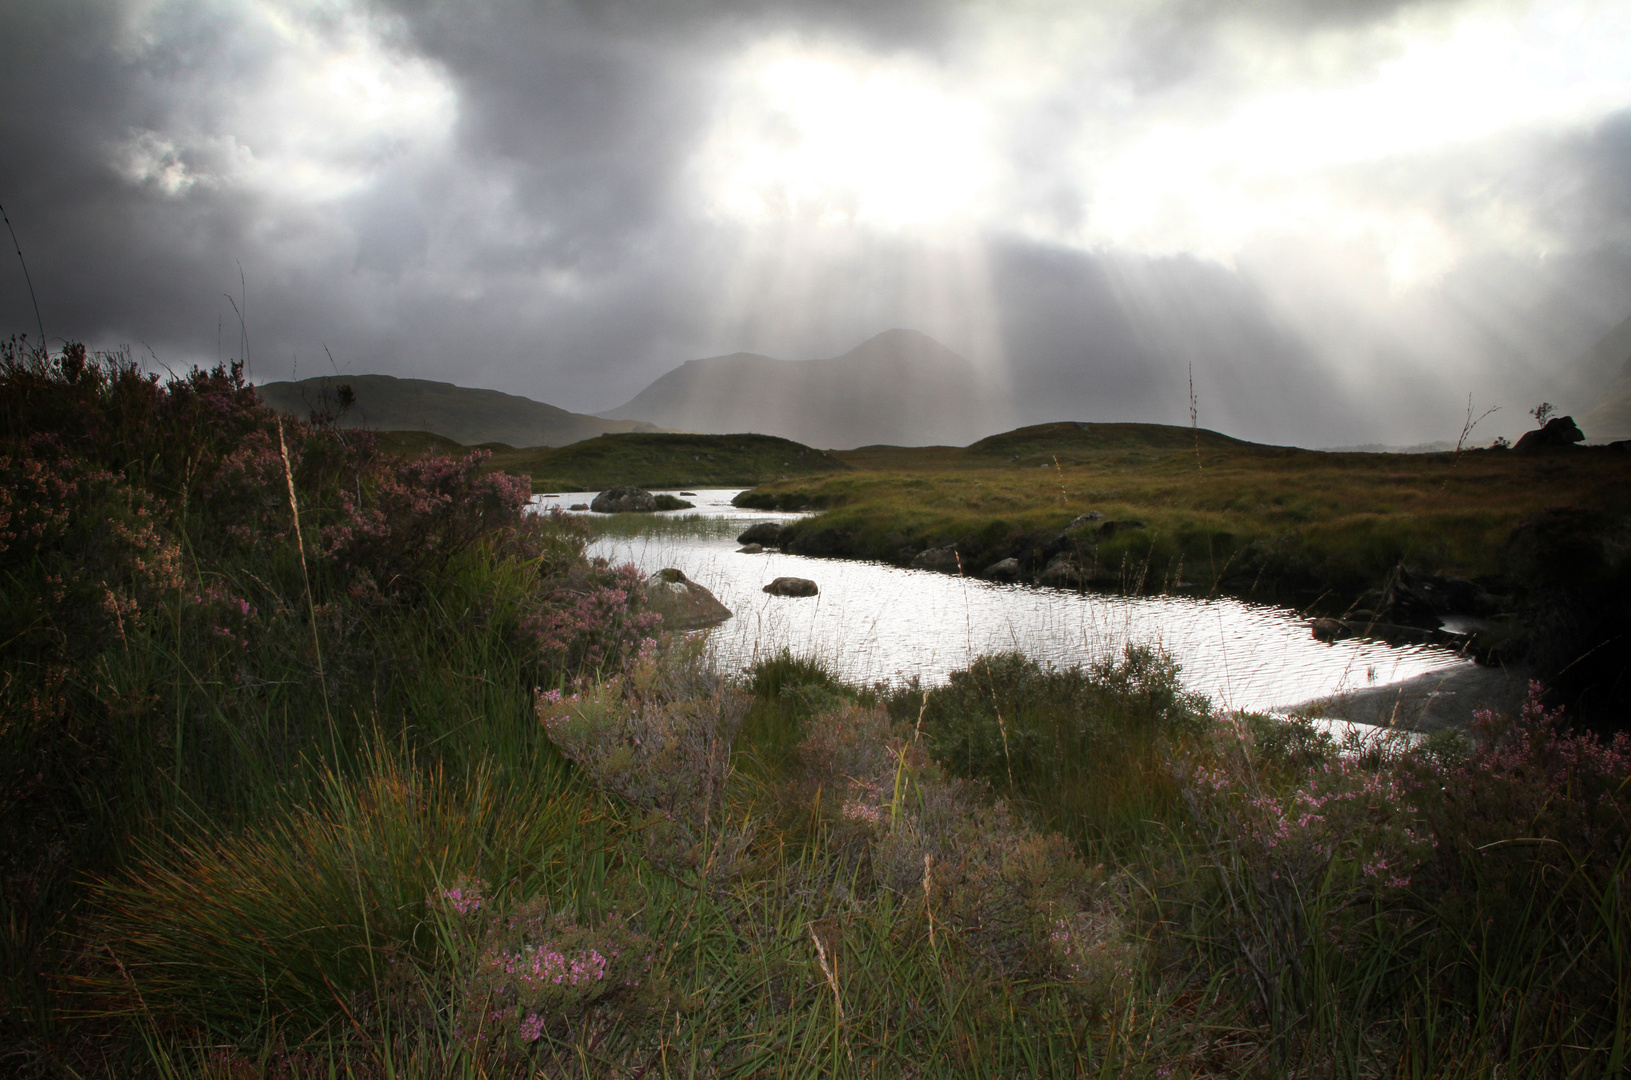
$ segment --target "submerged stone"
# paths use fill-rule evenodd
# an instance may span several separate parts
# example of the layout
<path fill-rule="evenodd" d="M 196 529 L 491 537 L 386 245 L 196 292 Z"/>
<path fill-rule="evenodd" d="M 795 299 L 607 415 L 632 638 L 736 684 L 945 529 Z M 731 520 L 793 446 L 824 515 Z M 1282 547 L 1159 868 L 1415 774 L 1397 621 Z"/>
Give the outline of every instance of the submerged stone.
<path fill-rule="evenodd" d="M 763 592 L 773 595 L 793 597 L 803 597 L 814 596 L 818 594 L 818 587 L 814 581 L 807 579 L 795 577 L 778 577 L 763 588 Z"/>

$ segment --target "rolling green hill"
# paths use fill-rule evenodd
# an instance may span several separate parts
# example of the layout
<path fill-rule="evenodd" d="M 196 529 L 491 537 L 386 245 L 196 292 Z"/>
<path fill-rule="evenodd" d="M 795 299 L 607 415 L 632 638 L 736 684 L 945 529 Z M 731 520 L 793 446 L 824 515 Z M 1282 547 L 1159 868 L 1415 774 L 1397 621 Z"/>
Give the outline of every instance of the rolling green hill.
<path fill-rule="evenodd" d="M 1227 451 L 1272 454 L 1288 452 L 1286 448 L 1250 443 L 1209 430 L 1143 423 L 1058 422 L 1024 427 L 984 438 L 966 447 L 870 445 L 833 453 L 834 457 L 856 468 L 870 470 L 956 470 L 1014 466 L 1065 465 L 1116 457 L 1126 464 L 1137 464 L 1153 456 L 1186 451 Z"/>
<path fill-rule="evenodd" d="M 604 435 L 558 448 L 516 449 L 492 446 L 492 466 L 507 472 L 532 476 L 535 490 L 598 490 L 623 483 L 651 488 L 746 486 L 780 479 L 849 470 L 849 466 L 828 453 L 779 437 L 753 434 L 715 435 L 663 433 L 629 433 Z"/>
<path fill-rule="evenodd" d="M 440 435 L 466 446 L 494 442 L 520 447 L 557 447 L 612 432 L 660 432 L 656 425 L 637 420 L 610 420 L 571 412 L 545 403 L 493 390 L 457 386 L 450 383 L 382 375 L 318 376 L 296 382 L 272 382 L 257 387 L 264 401 L 272 407 L 304 417 L 317 410 L 338 413 L 337 425 L 387 431 L 419 430 Z M 340 387 L 349 386 L 356 402 L 342 413 L 339 408 Z"/>

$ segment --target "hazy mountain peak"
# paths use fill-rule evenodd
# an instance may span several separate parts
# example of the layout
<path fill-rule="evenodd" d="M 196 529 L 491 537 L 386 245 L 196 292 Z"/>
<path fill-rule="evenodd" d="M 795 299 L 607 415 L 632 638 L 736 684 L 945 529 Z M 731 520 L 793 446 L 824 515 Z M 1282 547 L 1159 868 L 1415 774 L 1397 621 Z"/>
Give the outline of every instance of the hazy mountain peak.
<path fill-rule="evenodd" d="M 690 361 L 665 374 L 624 405 L 598 415 L 610 419 L 643 419 L 670 429 L 722 434 L 750 431 L 776 435 L 818 447 L 840 448 L 885 443 L 900 445 L 964 444 L 1007 427 L 1011 414 L 1006 399 L 999 399 L 986 385 L 975 365 L 938 341 L 915 330 L 895 328 L 876 335 L 838 357 L 790 362 L 747 352 Z"/>
<path fill-rule="evenodd" d="M 1576 367 L 1580 370 L 1588 399 L 1595 402 L 1580 420 L 1581 428 L 1590 440 L 1631 438 L 1631 318 L 1627 318 L 1602 338 Z"/>

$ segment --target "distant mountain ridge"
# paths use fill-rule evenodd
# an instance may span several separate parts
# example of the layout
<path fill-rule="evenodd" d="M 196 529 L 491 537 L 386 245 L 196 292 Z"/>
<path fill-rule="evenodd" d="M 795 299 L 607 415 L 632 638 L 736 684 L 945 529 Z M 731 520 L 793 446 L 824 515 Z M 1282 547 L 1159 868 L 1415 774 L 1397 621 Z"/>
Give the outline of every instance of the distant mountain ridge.
<path fill-rule="evenodd" d="M 1595 402 L 1580 418 L 1580 425 L 1589 440 L 1620 439 L 1631 437 L 1631 318 L 1627 318 L 1598 343 L 1582 362 L 1582 367 L 1596 377 L 1591 388 Z"/>
<path fill-rule="evenodd" d="M 637 420 L 616 420 L 576 413 L 525 397 L 430 380 L 368 374 L 352 376 L 335 375 L 263 384 L 257 387 L 264 401 L 273 408 L 304 417 L 314 409 L 337 411 L 338 387 L 349 385 L 356 401 L 337 421 L 343 427 L 365 427 L 377 430 L 411 430 L 432 432 L 468 446 L 497 441 L 516 447 L 559 447 L 609 433 L 662 431 L 657 425 Z"/>
<path fill-rule="evenodd" d="M 928 336 L 911 330 L 895 329 L 877 335 L 840 357 L 790 362 L 752 353 L 738 353 L 690 361 L 661 377 L 624 405 L 596 415 L 613 420 L 643 419 L 668 429 L 717 434 L 752 432 L 774 435 L 814 447 L 850 448 L 871 444 L 920 445 L 964 445 L 1010 426 L 1011 412 L 1006 398 L 989 385 L 974 364 Z"/>

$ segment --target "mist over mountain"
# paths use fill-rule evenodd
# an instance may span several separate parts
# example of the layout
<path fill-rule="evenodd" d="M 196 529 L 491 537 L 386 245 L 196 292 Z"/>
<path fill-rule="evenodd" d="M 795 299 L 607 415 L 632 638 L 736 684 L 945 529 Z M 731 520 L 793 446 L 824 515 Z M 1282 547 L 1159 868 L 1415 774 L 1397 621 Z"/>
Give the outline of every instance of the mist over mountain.
<path fill-rule="evenodd" d="M 845 354 L 828 359 L 787 361 L 747 352 L 690 361 L 656 380 L 626 404 L 597 415 L 614 420 L 645 420 L 670 429 L 710 433 L 758 432 L 787 438 L 816 447 L 839 449 L 881 443 L 900 445 L 963 445 L 1011 427 L 1012 409 L 1005 394 L 994 387 L 974 364 L 925 334 L 897 328 L 875 336 Z"/>
<path fill-rule="evenodd" d="M 1631 438 L 1631 318 L 1627 318 L 1606 336 L 1583 358 L 1578 367 L 1582 388 L 1579 397 L 1581 408 L 1576 412 L 1581 428 L 1590 440 Z"/>
<path fill-rule="evenodd" d="M 552 405 L 489 389 L 462 387 L 446 382 L 370 374 L 351 376 L 327 376 L 262 384 L 257 388 L 268 405 L 303 417 L 316 410 L 340 413 L 336 422 L 343 427 L 363 427 L 375 430 L 409 430 L 434 432 L 467 446 L 496 441 L 516 447 L 562 446 L 607 433 L 657 431 L 653 424 L 622 420 L 612 420 L 570 412 Z M 339 387 L 349 385 L 355 402 L 341 413 L 339 407 Z"/>

